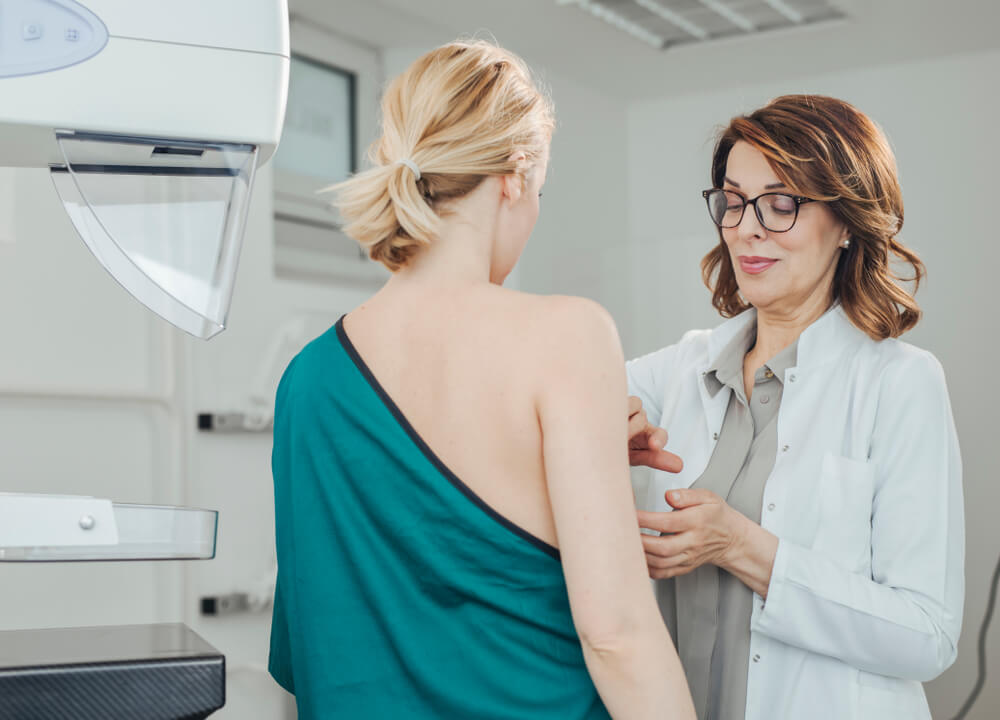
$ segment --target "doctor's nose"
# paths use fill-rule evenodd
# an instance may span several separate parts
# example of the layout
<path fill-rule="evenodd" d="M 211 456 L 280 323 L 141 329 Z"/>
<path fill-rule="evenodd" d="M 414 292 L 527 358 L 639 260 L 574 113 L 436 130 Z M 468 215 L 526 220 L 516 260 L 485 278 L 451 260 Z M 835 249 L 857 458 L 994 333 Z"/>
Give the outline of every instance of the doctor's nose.
<path fill-rule="evenodd" d="M 756 213 L 756 205 L 747 205 L 744 209 L 743 217 L 735 229 L 739 240 L 746 242 L 763 239 L 767 232 Z"/>

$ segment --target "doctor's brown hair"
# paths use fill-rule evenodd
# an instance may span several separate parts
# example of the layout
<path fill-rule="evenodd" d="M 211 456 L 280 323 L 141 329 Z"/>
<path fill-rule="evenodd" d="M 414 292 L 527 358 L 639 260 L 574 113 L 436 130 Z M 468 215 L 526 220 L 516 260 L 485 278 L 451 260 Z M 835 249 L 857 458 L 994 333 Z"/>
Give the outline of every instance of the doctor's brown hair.
<path fill-rule="evenodd" d="M 745 141 L 763 154 L 779 179 L 796 194 L 824 202 L 850 233 L 850 245 L 839 256 L 833 282 L 833 296 L 840 302 L 852 323 L 875 340 L 897 337 L 916 325 L 922 314 L 915 300 L 898 282 L 912 282 L 914 293 L 926 271 L 918 256 L 895 239 L 903 224 L 903 204 L 894 155 L 883 132 L 871 119 L 843 100 L 817 95 L 786 95 L 747 115 L 734 117 L 720 136 L 714 152 L 711 171 L 713 187 L 722 188 L 729 153 L 736 142 Z M 719 229 L 719 243 L 701 262 L 703 281 L 713 293 L 712 302 L 723 317 L 732 317 L 750 307 L 740 296 L 732 262 Z M 908 265 L 913 273 L 906 277 L 895 274 L 892 262 Z"/>

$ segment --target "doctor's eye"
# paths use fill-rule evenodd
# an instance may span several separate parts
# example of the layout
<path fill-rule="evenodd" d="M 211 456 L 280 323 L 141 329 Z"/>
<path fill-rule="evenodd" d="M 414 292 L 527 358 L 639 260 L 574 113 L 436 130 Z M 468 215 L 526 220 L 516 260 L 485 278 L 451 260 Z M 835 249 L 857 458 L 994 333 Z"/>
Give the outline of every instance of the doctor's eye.
<path fill-rule="evenodd" d="M 787 215 L 795 213 L 797 206 L 794 198 L 788 195 L 774 194 L 767 197 L 767 203 L 770 209 L 778 214 Z"/>

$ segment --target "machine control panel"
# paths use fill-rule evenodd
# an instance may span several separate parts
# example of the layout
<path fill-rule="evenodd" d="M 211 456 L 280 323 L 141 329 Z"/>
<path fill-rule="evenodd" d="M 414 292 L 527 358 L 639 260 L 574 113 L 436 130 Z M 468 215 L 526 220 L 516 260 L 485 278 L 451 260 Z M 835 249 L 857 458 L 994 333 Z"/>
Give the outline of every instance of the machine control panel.
<path fill-rule="evenodd" d="M 0 0 L 0 78 L 34 74 L 60 69 L 82 62 L 99 53 L 107 44 L 109 35 L 104 23 L 92 12 L 75 0 Z"/>

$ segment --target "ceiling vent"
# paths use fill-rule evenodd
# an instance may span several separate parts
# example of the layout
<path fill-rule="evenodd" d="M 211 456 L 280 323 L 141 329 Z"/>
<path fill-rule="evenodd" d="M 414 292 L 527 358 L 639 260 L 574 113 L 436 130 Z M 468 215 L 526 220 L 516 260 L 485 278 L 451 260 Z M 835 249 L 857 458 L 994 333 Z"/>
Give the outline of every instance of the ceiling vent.
<path fill-rule="evenodd" d="M 844 18 L 844 13 L 830 0 L 557 0 L 559 5 L 575 6 L 652 46 L 660 50 L 682 44 L 697 43 L 802 27 Z"/>

